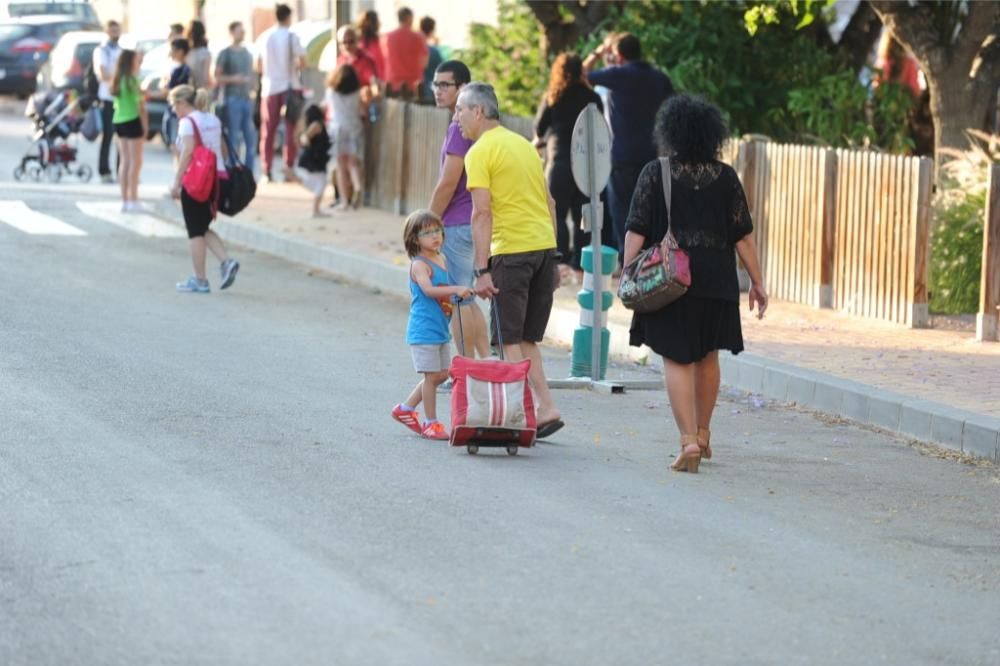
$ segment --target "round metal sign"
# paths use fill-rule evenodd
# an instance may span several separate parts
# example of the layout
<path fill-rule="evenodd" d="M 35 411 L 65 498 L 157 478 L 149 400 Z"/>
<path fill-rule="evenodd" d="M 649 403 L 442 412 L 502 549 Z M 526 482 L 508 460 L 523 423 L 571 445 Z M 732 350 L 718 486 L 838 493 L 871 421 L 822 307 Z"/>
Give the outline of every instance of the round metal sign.
<path fill-rule="evenodd" d="M 572 135 L 571 154 L 571 169 L 576 183 L 581 192 L 588 196 L 596 196 L 605 188 L 611 173 L 611 133 L 605 120 L 595 104 L 589 104 L 580 114 L 575 123 Z M 596 191 L 591 193 L 591 181 Z"/>

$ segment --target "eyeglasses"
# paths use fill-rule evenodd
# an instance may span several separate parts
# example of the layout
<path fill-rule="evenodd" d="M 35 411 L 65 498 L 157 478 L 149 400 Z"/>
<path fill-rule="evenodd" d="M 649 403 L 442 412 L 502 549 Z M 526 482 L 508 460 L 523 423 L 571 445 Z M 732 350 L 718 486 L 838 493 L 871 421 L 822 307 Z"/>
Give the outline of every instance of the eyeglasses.
<path fill-rule="evenodd" d="M 418 236 L 422 238 L 426 237 L 430 237 L 437 236 L 443 234 L 443 230 L 439 228 L 434 229 L 426 230 L 418 232 Z"/>
<path fill-rule="evenodd" d="M 453 87 L 458 87 L 458 83 L 447 81 L 433 81 L 431 84 L 434 89 L 439 89 Z"/>
<path fill-rule="evenodd" d="M 352 39 L 342 40 L 341 43 L 342 45 L 347 46 L 353 45 L 357 43 L 356 40 Z"/>

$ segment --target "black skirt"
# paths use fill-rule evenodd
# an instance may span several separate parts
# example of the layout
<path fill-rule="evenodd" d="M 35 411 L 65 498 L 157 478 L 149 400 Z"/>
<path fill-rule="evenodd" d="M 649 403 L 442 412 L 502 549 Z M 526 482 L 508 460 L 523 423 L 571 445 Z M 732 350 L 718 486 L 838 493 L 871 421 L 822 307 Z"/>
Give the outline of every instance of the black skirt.
<path fill-rule="evenodd" d="M 634 313 L 630 331 L 630 345 L 635 346 L 647 345 L 659 355 L 678 363 L 690 363 L 699 361 L 714 350 L 728 350 L 735 354 L 742 352 L 744 348 L 738 302 L 720 299 L 703 298 L 686 294 L 670 305 L 656 312 L 643 314 Z"/>

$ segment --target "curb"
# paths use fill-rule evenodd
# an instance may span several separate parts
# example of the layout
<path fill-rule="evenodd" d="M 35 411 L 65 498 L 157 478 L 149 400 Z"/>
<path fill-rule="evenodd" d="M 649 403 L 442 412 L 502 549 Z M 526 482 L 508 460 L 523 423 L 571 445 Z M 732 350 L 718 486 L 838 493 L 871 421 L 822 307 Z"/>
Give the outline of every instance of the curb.
<path fill-rule="evenodd" d="M 792 404 L 882 429 L 904 437 L 941 446 L 970 456 L 1000 462 L 1000 418 L 983 415 L 889 391 L 815 371 L 805 369 L 744 352 L 739 355 L 720 354 L 721 377 L 725 385 L 785 404 Z M 394 296 L 410 298 L 406 283 L 406 268 L 328 246 L 324 246 L 226 218 L 219 218 L 214 227 L 228 242 L 324 271 Z M 579 310 L 555 304 L 545 337 L 554 344 L 571 346 L 574 332 L 579 324 Z M 633 360 L 652 353 L 628 346 L 628 325 L 608 321 L 610 333 L 610 355 Z M 179 205 L 169 199 L 155 202 L 157 214 L 176 224 L 180 214 Z"/>
<path fill-rule="evenodd" d="M 723 381 L 730 386 L 782 403 L 793 404 L 844 418 L 861 424 L 873 426 L 908 438 L 931 443 L 972 456 L 1000 462 L 1000 418 L 977 414 L 946 405 L 880 389 L 853 381 L 767 359 L 753 354 L 743 353 L 738 356 L 719 355 Z"/>

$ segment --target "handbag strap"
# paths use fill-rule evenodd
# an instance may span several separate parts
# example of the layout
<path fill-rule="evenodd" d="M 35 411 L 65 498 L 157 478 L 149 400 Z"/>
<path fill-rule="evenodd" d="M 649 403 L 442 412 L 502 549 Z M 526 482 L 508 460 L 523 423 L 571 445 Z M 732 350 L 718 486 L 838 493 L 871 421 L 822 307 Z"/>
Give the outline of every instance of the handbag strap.
<path fill-rule="evenodd" d="M 667 217 L 667 232 L 664 237 L 662 244 L 667 248 L 674 247 L 678 247 L 676 240 L 672 233 L 672 218 L 671 211 L 672 189 L 672 178 L 670 168 L 670 161 L 668 157 L 659 157 L 661 172 L 661 183 L 665 201 Z"/>
<path fill-rule="evenodd" d="M 192 116 L 188 115 L 185 119 L 189 120 L 193 128 L 196 143 L 196 147 L 204 144 L 201 138 L 200 131 L 197 124 Z"/>
<path fill-rule="evenodd" d="M 225 166 L 233 168 L 240 168 L 244 167 L 244 163 L 240 159 L 238 154 L 235 150 L 228 132 L 224 126 L 222 129 L 222 134 L 227 150 L 227 154 L 225 162 Z"/>

